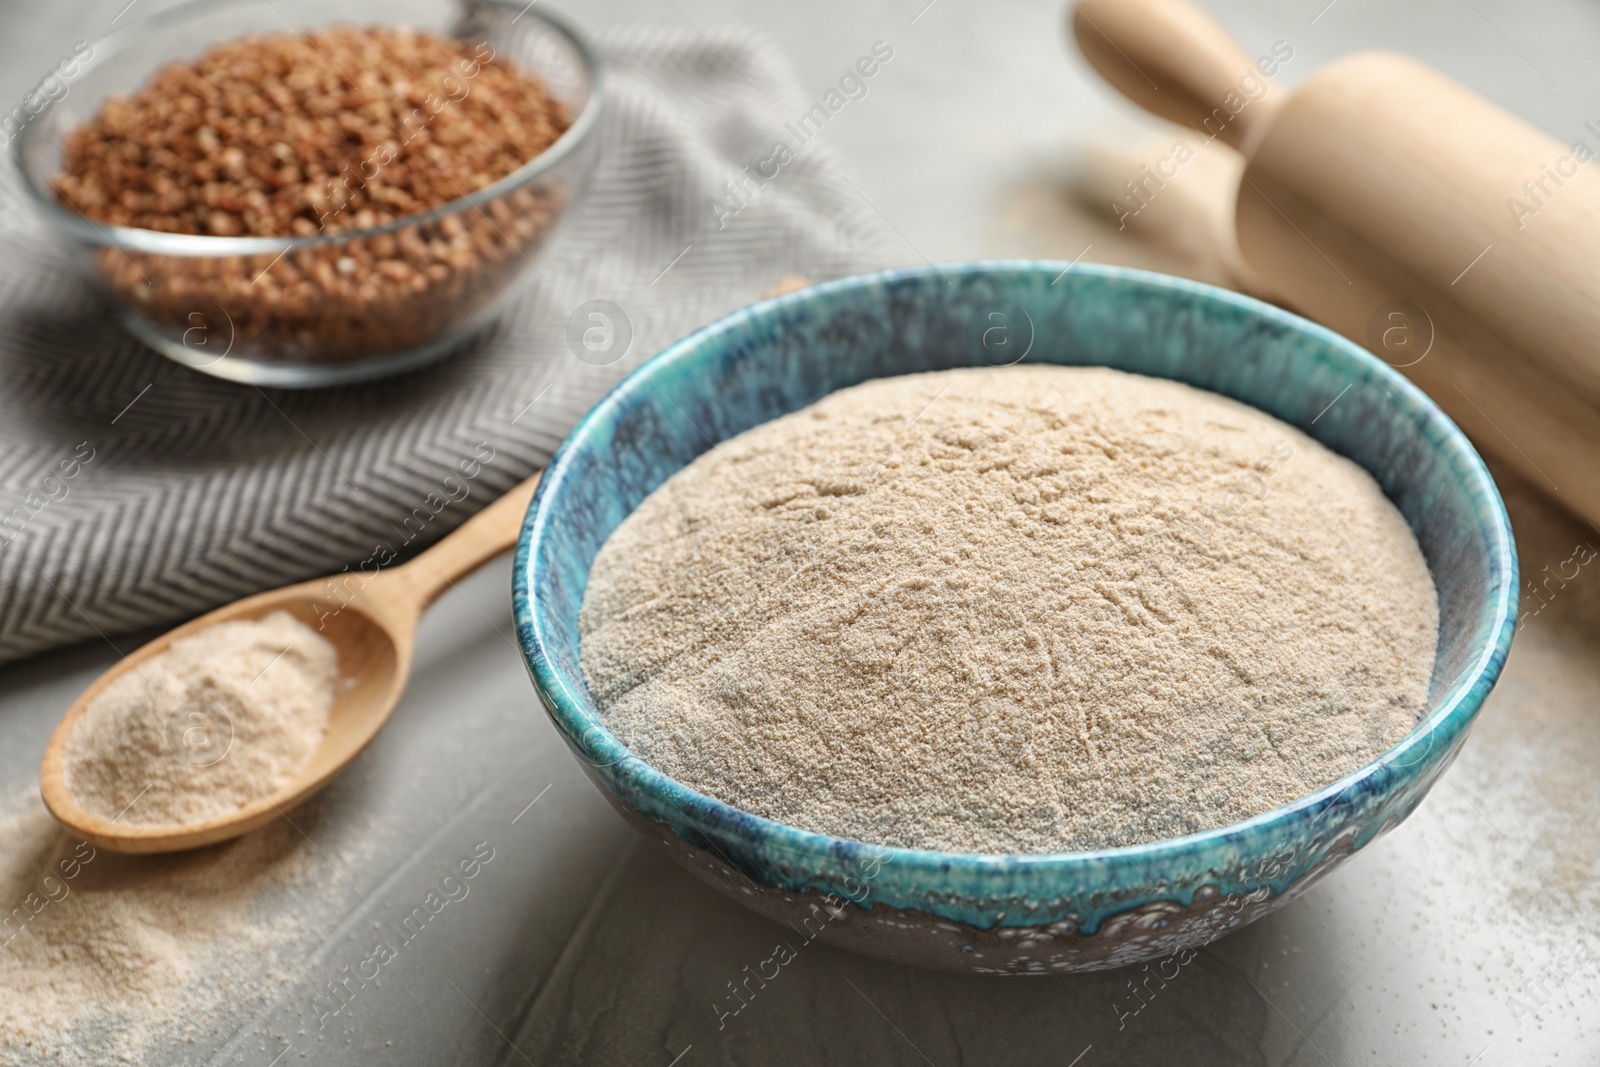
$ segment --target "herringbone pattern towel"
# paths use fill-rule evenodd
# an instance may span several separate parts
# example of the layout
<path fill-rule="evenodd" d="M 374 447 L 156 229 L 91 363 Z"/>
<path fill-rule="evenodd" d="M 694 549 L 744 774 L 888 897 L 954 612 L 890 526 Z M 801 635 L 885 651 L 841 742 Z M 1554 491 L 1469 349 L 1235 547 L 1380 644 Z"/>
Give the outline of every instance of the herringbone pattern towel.
<path fill-rule="evenodd" d="M 357 565 L 382 545 L 407 553 L 435 539 L 545 462 L 571 425 L 626 371 L 677 337 L 752 299 L 790 272 L 820 279 L 883 265 L 894 253 L 881 220 L 851 187 L 828 154 L 826 133 L 798 149 L 780 173 L 731 214 L 724 184 L 771 155 L 789 120 L 806 110 L 788 67 L 772 49 L 747 34 L 640 30 L 604 39 L 610 79 L 601 158 L 593 186 L 538 264 L 542 272 L 487 336 L 440 366 L 388 382 L 317 392 L 264 391 L 211 379 L 153 355 L 119 328 L 21 198 L 9 173 L 0 189 L 0 659 L 185 618 L 255 591 Z M 603 367 L 576 357 L 566 335 L 573 311 L 589 300 L 608 300 L 625 310 L 633 332 L 626 356 Z"/>

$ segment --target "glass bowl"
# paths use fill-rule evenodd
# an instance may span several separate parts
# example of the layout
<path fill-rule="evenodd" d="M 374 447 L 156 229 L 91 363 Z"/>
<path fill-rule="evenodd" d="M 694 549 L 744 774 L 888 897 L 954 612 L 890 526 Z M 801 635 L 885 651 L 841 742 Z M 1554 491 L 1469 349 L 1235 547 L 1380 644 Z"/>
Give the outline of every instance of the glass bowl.
<path fill-rule="evenodd" d="M 65 90 L 43 104 L 15 139 L 15 152 L 31 199 L 72 246 L 74 260 L 94 285 L 109 296 L 122 322 L 145 343 L 180 363 L 219 377 L 276 387 L 312 387 L 364 380 L 401 372 L 440 358 L 491 319 L 587 183 L 595 161 L 602 91 L 600 67 L 591 46 L 565 20 L 518 0 L 402 0 L 196 0 L 139 22 L 92 44 L 72 74 L 60 76 Z M 98 223 L 60 201 L 50 181 L 60 170 L 64 135 L 96 114 L 108 95 L 129 93 L 170 62 L 196 57 L 214 44 L 249 34 L 302 31 L 333 25 L 409 25 L 493 48 L 495 57 L 542 78 L 551 94 L 567 105 L 572 125 L 551 147 L 504 178 L 431 211 L 369 228 L 300 237 L 227 237 L 178 234 Z"/>

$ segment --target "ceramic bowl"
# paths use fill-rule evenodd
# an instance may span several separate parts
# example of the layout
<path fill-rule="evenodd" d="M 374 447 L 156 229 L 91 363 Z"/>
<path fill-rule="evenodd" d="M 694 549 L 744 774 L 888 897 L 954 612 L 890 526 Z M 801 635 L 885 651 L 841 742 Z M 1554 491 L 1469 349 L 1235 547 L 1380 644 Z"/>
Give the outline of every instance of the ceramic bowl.
<path fill-rule="evenodd" d="M 1498 491 L 1474 449 L 1441 410 L 1399 374 L 1352 342 L 1292 314 L 1228 291 L 1136 270 L 1037 262 L 996 262 L 903 270 L 843 279 L 755 305 L 679 341 L 636 370 L 580 422 L 556 455 L 531 506 L 518 547 L 514 596 L 519 639 L 541 701 L 593 781 L 626 819 L 697 875 L 747 906 L 790 927 L 789 941 L 816 939 L 895 961 L 981 972 L 1046 974 L 1173 958 L 1288 903 L 1410 813 L 1453 759 L 1501 669 L 1513 633 L 1517 578 L 1512 532 Z M 1440 598 L 1440 637 L 1429 703 L 1415 731 L 1376 761 L 1304 798 L 1248 820 L 1179 838 L 1099 851 L 1036 855 L 976 855 L 889 848 L 808 832 L 742 811 L 676 782 L 629 751 L 605 728 L 580 672 L 577 621 L 589 568 L 603 542 L 648 493 L 714 444 L 870 377 L 1019 361 L 1110 367 L 1178 380 L 1243 401 L 1290 423 L 1368 470 L 1410 523 L 1430 567 Z"/>

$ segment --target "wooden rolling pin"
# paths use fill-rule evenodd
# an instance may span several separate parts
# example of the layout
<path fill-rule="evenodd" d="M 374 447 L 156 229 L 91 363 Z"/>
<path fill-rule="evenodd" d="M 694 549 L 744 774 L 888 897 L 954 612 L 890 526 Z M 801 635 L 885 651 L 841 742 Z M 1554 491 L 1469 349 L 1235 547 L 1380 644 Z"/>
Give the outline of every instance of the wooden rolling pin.
<path fill-rule="evenodd" d="M 1589 141 L 1566 146 L 1418 62 L 1394 53 L 1360 53 L 1322 68 L 1292 92 L 1275 88 L 1262 76 L 1276 65 L 1249 57 L 1210 16 L 1183 0 L 1079 0 L 1071 25 L 1080 49 L 1094 68 L 1124 95 L 1154 113 L 1232 146 L 1247 159 L 1234 208 L 1238 242 L 1246 263 L 1281 301 L 1366 346 L 1417 382 L 1481 445 L 1588 521 L 1600 525 L 1600 163 L 1593 160 L 1600 128 L 1588 130 Z M 1157 174 L 1136 196 L 1160 196 Z"/>

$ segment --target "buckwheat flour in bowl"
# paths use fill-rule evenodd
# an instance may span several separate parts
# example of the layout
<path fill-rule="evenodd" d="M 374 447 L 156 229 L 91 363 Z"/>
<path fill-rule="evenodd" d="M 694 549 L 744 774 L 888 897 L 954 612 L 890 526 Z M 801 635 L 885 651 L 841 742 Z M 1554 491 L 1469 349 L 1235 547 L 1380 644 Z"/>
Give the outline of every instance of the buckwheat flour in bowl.
<path fill-rule="evenodd" d="M 89 704 L 70 734 L 65 753 L 66 784 L 80 806 L 105 819 L 144 825 L 192 825 L 220 818 L 269 797 L 295 778 L 320 747 L 339 686 L 337 651 L 329 641 L 286 612 L 278 611 L 257 620 L 221 622 L 174 642 L 169 649 L 117 678 Z"/>
<path fill-rule="evenodd" d="M 1236 822 L 1300 798 L 1372 761 L 1411 731 L 1426 701 L 1440 619 L 1433 582 L 1408 524 L 1363 469 L 1258 409 L 1178 383 L 1103 368 L 1017 367 L 944 371 L 868 381 L 724 442 L 669 478 L 616 529 L 593 562 L 579 620 L 582 670 L 608 727 L 641 758 L 694 789 L 778 822 L 857 841 L 965 853 L 1052 853 L 1150 842 Z"/>

